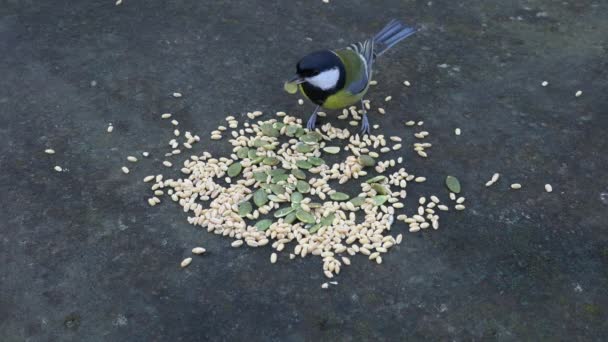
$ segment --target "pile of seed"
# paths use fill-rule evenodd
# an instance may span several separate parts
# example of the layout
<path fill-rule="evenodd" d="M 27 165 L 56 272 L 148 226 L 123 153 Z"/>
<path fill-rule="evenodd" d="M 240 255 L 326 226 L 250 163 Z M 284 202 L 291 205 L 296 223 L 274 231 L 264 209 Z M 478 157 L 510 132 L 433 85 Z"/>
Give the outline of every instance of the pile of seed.
<path fill-rule="evenodd" d="M 253 123 L 245 122 L 239 129 L 239 121 L 232 116 L 226 118 L 230 131 L 223 125 L 211 133 L 211 139 L 220 140 L 228 134 L 233 153 L 228 156 L 214 156 L 207 152 L 192 155 L 180 163 L 181 177 L 167 180 L 162 174 L 146 176 L 144 182 L 151 182 L 152 195 L 147 202 L 152 206 L 159 204 L 164 195 L 179 204 L 188 215 L 188 223 L 208 229 L 207 231 L 233 239 L 231 246 L 238 247 L 245 245 L 252 247 L 271 246 L 276 252 L 271 254 L 270 261 L 275 264 L 279 259 L 291 259 L 313 255 L 322 257 L 324 274 L 330 279 L 351 263 L 349 257 L 361 253 L 380 265 L 384 254 L 394 245 L 401 243 L 403 235 L 391 235 L 391 227 L 395 219 L 407 222 L 412 233 L 429 228 L 439 229 L 439 211 L 446 211 L 450 208 L 433 195 L 428 202 L 424 196 L 418 199 L 419 208 L 413 213 L 407 213 L 403 202 L 407 197 L 408 184 L 425 182 L 426 178 L 406 171 L 401 157 L 394 159 L 381 159 L 382 155 L 400 149 L 402 138 L 394 136 L 387 139 L 382 135 L 358 135 L 327 123 L 313 133 L 303 128 L 301 119 L 278 112 L 277 117 Z M 356 193 L 348 194 L 334 188 L 356 180 L 360 189 Z M 187 149 L 201 138 L 186 131 Z M 344 110 L 343 119 L 351 115 L 356 119 L 362 117 L 354 108 Z M 179 133 L 169 143 L 173 151 L 167 155 L 174 155 L 178 145 Z M 251 112 L 246 115 L 251 121 L 261 116 L 262 112 Z M 457 200 L 456 209 L 464 209 L 462 198 Z M 324 158 L 339 159 L 330 165 Z M 171 168 L 175 164 L 165 160 L 164 165 Z M 192 259 L 182 262 L 182 268 L 190 263 Z M 171 115 L 163 114 L 162 118 L 169 119 Z"/>

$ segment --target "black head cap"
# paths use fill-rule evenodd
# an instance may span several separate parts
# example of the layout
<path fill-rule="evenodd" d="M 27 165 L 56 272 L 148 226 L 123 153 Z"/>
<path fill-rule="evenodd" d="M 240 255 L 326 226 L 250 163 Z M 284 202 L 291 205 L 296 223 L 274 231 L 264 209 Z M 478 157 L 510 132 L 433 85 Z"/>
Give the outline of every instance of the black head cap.
<path fill-rule="evenodd" d="M 309 54 L 305 56 L 298 62 L 297 67 L 297 72 L 300 77 L 311 77 L 316 75 L 323 71 L 328 70 L 334 68 L 343 68 L 342 63 L 340 59 L 336 54 L 329 50 L 321 50 Z"/>

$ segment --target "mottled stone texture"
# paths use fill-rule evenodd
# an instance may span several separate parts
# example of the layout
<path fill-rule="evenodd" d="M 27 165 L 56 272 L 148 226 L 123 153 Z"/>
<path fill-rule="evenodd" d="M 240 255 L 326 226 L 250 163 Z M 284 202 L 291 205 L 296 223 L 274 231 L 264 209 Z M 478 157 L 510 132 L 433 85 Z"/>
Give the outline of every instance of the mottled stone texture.
<path fill-rule="evenodd" d="M 148 341 L 257 340 L 261 341 L 466 340 L 603 340 L 608 332 L 607 274 L 608 168 L 606 129 L 608 125 L 608 5 L 604 0 L 454 1 L 345 0 L 271 1 L 125 0 L 117 7 L 112 0 L 76 1 L 4 0 L 0 8 L 0 338 L 4 341 Z M 185 214 L 170 202 L 149 209 L 142 177 L 149 173 L 167 170 L 159 164 L 171 134 L 170 123 L 158 120 L 162 112 L 173 112 L 183 131 L 188 128 L 206 138 L 196 148 L 224 154 L 229 146 L 209 143 L 208 134 L 227 114 L 242 116 L 247 110 L 284 110 L 306 116 L 314 106 L 301 106 L 281 89 L 299 56 L 313 49 L 342 46 L 371 35 L 393 16 L 418 25 L 424 30 L 382 57 L 375 76 L 379 83 L 368 95 L 373 102 L 392 94 L 386 116 L 371 115 L 386 134 L 400 134 L 408 147 L 413 143 L 412 130 L 402 125 L 406 119 L 423 119 L 433 144 L 428 161 L 414 156 L 410 148 L 402 149 L 409 170 L 429 178 L 427 184 L 411 187 L 407 205 L 413 208 L 416 196 L 434 194 L 447 198 L 442 182 L 447 173 L 460 177 L 469 210 L 443 216 L 441 230 L 405 235 L 404 243 L 387 254 L 381 266 L 357 256 L 338 278 L 340 285 L 321 291 L 320 259 L 288 260 L 282 253 L 276 265 L 269 264 L 270 249 L 229 248 L 229 242 L 185 223 Z M 119 171 L 127 155 L 149 150 L 152 156 L 132 166 L 128 176 Z M 196 244 L 209 250 L 183 271 L 178 264 Z M 504 175 L 491 190 L 483 186 L 495 171 Z M 507 189 L 511 181 L 524 184 L 519 192 Z M 553 183 L 554 193 L 544 193 L 544 183 Z M 53 157 L 43 153 L 48 146 L 58 151 Z M 69 170 L 60 174 L 52 170 L 56 164 Z M 106 134 L 107 122 L 115 124 L 114 133 Z M 170 96 L 175 90 L 185 94 L 180 100 Z M 406 78 L 413 83 L 409 89 L 401 84 Z M 399 223 L 393 229 L 400 233 L 406 228 Z M 460 138 L 453 134 L 456 127 L 463 129 Z"/>

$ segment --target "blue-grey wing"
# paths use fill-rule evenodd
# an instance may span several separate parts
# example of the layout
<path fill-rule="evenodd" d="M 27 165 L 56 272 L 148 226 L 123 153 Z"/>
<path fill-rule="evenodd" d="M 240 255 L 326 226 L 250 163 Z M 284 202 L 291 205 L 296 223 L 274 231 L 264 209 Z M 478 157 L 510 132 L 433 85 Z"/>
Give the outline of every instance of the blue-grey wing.
<path fill-rule="evenodd" d="M 350 60 L 350 69 L 353 74 L 349 83 L 347 79 L 347 90 L 353 94 L 358 94 L 366 89 L 371 78 L 374 55 L 374 48 L 373 50 L 374 43 L 372 39 L 370 39 L 363 42 L 352 44 L 346 48 L 353 52 L 353 54 L 348 56 Z"/>

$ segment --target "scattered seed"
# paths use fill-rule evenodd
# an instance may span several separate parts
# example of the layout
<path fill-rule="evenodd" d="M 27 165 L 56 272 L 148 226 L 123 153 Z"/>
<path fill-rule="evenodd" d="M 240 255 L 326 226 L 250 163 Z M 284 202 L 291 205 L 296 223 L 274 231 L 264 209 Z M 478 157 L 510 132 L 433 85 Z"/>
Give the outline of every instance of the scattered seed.
<path fill-rule="evenodd" d="M 368 84 L 372 85 L 376 85 L 379 83 L 375 80 L 373 80 Z"/>
<path fill-rule="evenodd" d="M 404 124 L 407 126 L 413 126 L 417 123 L 414 121 L 408 121 Z"/>
<path fill-rule="evenodd" d="M 425 182 L 426 180 L 426 178 L 424 177 L 416 177 L 414 180 L 415 182 L 420 183 Z"/>
<path fill-rule="evenodd" d="M 47 154 L 55 154 L 55 150 L 51 149 L 46 149 L 44 152 Z"/>
<path fill-rule="evenodd" d="M 277 259 L 277 255 L 276 253 L 272 253 L 270 257 L 270 261 L 272 264 L 276 263 Z"/>
<path fill-rule="evenodd" d="M 62 167 L 60 166 L 55 166 L 54 169 L 55 171 L 59 172 L 63 171 Z M 128 174 L 128 169 L 127 172 Z"/>
<path fill-rule="evenodd" d="M 326 289 L 330 286 L 329 285 L 328 283 L 323 283 L 321 286 L 321 288 Z M 330 2 L 327 0 L 325 1 L 324 2 L 328 3 L 326 2 Z"/>
<path fill-rule="evenodd" d="M 544 87 L 546 87 L 548 84 L 548 82 L 546 81 L 544 81 L 540 84 Z"/>
<path fill-rule="evenodd" d="M 192 262 L 192 258 L 190 257 L 183 259 L 180 265 L 183 268 L 187 267 Z"/>
<path fill-rule="evenodd" d="M 167 167 L 172 167 L 172 163 L 168 161 L 164 160 L 166 161 L 163 161 L 163 165 Z"/>
<path fill-rule="evenodd" d="M 459 180 L 455 177 L 450 175 L 446 177 L 446 182 L 445 180 L 446 185 L 450 191 L 457 194 L 458 192 L 459 194 L 461 190 L 461 186 Z"/>
<path fill-rule="evenodd" d="M 299 105 L 303 105 L 304 103 L 303 99 L 298 99 L 298 103 Z"/>
<path fill-rule="evenodd" d="M 182 94 L 178 92 L 175 92 L 172 94 L 174 98 L 181 98 L 182 96 Z"/>
<path fill-rule="evenodd" d="M 404 85 L 408 87 L 412 85 L 411 84 L 408 80 L 405 80 L 403 83 Z"/>
<path fill-rule="evenodd" d="M 132 156 L 128 156 L 127 159 L 128 161 L 133 162 L 137 162 L 138 160 L 136 157 Z"/>
<path fill-rule="evenodd" d="M 127 174 L 131 171 L 125 166 L 123 166 L 121 169 L 123 173 Z M 56 168 L 57 170 L 57 167 Z"/>
<path fill-rule="evenodd" d="M 165 113 L 161 115 L 161 118 L 164 119 L 168 119 L 172 117 L 172 114 L 170 113 Z"/>
<path fill-rule="evenodd" d="M 455 209 L 460 211 L 465 209 L 465 206 L 461 204 L 457 204 L 455 207 Z"/>
<path fill-rule="evenodd" d="M 149 152 L 142 152 L 142 156 L 147 157 L 149 156 Z"/>
<path fill-rule="evenodd" d="M 380 107 L 379 109 L 378 107 L 378 112 L 381 114 L 385 114 L 385 109 Z"/>
<path fill-rule="evenodd" d="M 518 183 L 513 183 L 512 185 L 511 183 L 511 188 L 514 189 L 521 189 L 522 185 Z"/>
<path fill-rule="evenodd" d="M 239 247 L 243 245 L 243 240 L 236 240 L 231 243 L 231 246 L 237 248 L 235 247 Z"/>
<path fill-rule="evenodd" d="M 583 92 L 580 90 L 578 90 L 575 94 L 576 97 L 580 97 L 581 96 Z"/>
<path fill-rule="evenodd" d="M 114 128 L 114 126 L 110 123 L 107 128 L 107 132 L 110 133 L 112 133 Z"/>
<path fill-rule="evenodd" d="M 552 185 L 550 184 L 545 184 L 545 188 L 546 192 L 551 193 L 553 190 Z"/>
<path fill-rule="evenodd" d="M 202 247 L 196 247 L 192 249 L 192 253 L 198 255 L 200 255 L 206 252 L 206 249 Z"/>
<path fill-rule="evenodd" d="M 455 135 L 460 136 L 461 134 L 461 130 L 460 128 L 456 128 L 455 131 Z"/>
<path fill-rule="evenodd" d="M 391 101 L 392 97 L 393 96 L 388 96 L 385 98 L 385 102 L 387 102 Z"/>

